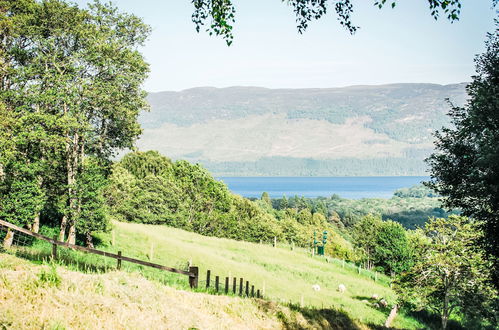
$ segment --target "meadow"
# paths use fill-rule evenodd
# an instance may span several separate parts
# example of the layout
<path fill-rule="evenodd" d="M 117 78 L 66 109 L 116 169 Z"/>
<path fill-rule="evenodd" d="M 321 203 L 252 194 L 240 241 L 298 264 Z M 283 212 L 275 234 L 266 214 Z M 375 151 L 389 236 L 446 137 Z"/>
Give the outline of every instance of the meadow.
<path fill-rule="evenodd" d="M 312 257 L 308 251 L 286 245 L 275 248 L 269 245 L 204 236 L 170 227 L 118 222 L 113 222 L 113 232 L 98 236 L 98 248 L 114 252 L 122 251 L 124 255 L 165 265 L 185 269 L 189 262 L 200 268 L 200 279 L 198 291 L 204 292 L 206 270 L 211 269 L 212 282 L 216 274 L 220 276 L 222 286 L 226 276 L 243 278 L 264 291 L 265 298 L 284 306 L 290 306 L 307 310 L 312 314 L 327 311 L 342 315 L 338 320 L 345 318 L 360 325 L 380 326 L 384 323 L 390 311 L 390 306 L 396 302 L 396 296 L 389 286 L 389 278 L 378 273 L 374 281 L 374 273 L 362 270 L 340 261 L 317 256 Z M 106 276 L 111 272 L 115 272 L 115 260 L 63 249 L 59 249 L 59 263 L 67 269 Z M 153 281 L 180 290 L 187 290 L 188 282 L 185 276 L 148 269 L 124 262 L 122 269 Z M 17 255 L 36 261 L 41 261 L 50 254 L 50 244 L 36 243 L 32 248 L 18 250 Z M 424 326 L 414 318 L 400 313 L 392 324 L 396 328 L 420 328 Z M 373 307 L 370 298 L 374 294 L 386 299 L 390 305 L 386 308 L 378 309 Z M 344 284 L 348 290 L 341 294 L 337 289 L 339 284 Z M 318 292 L 312 289 L 313 284 L 318 284 L 322 288 Z M 45 233 L 49 234 L 45 227 Z"/>

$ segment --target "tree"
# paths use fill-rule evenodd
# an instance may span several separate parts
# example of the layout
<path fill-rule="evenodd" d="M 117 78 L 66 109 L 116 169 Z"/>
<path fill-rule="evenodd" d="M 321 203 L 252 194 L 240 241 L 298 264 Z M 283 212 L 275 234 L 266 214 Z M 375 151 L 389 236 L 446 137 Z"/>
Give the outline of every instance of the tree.
<path fill-rule="evenodd" d="M 365 256 L 366 268 L 370 269 L 374 266 L 374 262 L 377 245 L 377 238 L 379 230 L 382 225 L 382 221 L 380 217 L 370 214 L 365 216 L 359 221 L 354 225 L 352 235 L 353 233 L 354 245 L 362 250 Z"/>
<path fill-rule="evenodd" d="M 97 231 L 107 231 L 109 224 L 108 215 L 103 192 L 107 182 L 105 174 L 105 167 L 101 166 L 96 158 L 88 157 L 85 162 L 77 180 L 78 183 L 76 188 L 78 205 L 77 206 L 78 213 L 75 216 L 76 220 L 76 229 L 85 236 L 85 242 L 87 246 L 93 248 L 93 241 L 92 234 Z"/>
<path fill-rule="evenodd" d="M 428 241 L 421 255 L 411 269 L 401 274 L 395 283 L 395 288 L 402 302 L 416 309 L 428 308 L 440 316 L 442 329 L 446 328 L 450 316 L 457 312 L 472 317 L 479 313 L 497 313 L 492 305 L 497 302 L 497 292 L 488 283 L 491 264 L 484 259 L 483 252 L 477 248 L 475 242 L 481 235 L 478 224 L 464 217 L 452 215 L 448 219 L 436 218 L 430 219 L 426 225 L 424 231 Z"/>
<path fill-rule="evenodd" d="M 499 270 L 499 207 L 499 114 L 499 48 L 499 22 L 496 21 L 496 31 L 488 35 L 485 52 L 475 58 L 476 73 L 471 84 L 467 85 L 467 91 L 470 97 L 465 107 L 457 107 L 453 106 L 449 114 L 452 120 L 453 128 L 443 128 L 436 133 L 436 152 L 430 156 L 427 160 L 431 168 L 431 180 L 428 185 L 444 197 L 444 205 L 450 208 L 460 208 L 464 215 L 482 220 L 481 227 L 485 234 L 482 240 L 482 245 L 495 265 L 495 269 Z M 495 274 L 495 282 L 499 287 L 499 271 Z"/>
<path fill-rule="evenodd" d="M 376 243 L 374 259 L 377 266 L 381 266 L 387 274 L 389 274 L 393 277 L 394 275 L 402 272 L 409 268 L 411 264 L 411 254 L 410 247 L 405 230 L 400 223 L 392 221 L 383 221 L 376 236 Z"/>
<path fill-rule="evenodd" d="M 198 32 L 206 25 L 206 31 L 211 35 L 221 36 L 229 46 L 233 42 L 232 25 L 235 21 L 235 15 L 236 11 L 234 6 L 232 0 L 191 0 L 195 10 L 192 15 L 192 19 Z M 330 5 L 334 6 L 334 10 L 341 25 L 351 33 L 355 33 L 358 28 L 351 20 L 351 16 L 354 10 L 353 0 L 290 0 L 286 3 L 292 7 L 296 17 L 297 28 L 299 33 L 303 33 L 307 28 L 310 21 L 319 19 L 326 14 Z M 459 19 L 461 8 L 461 4 L 459 0 L 427 0 L 429 7 L 431 16 L 438 20 L 441 12 L 452 22 Z M 373 5 L 381 9 L 387 2 L 387 0 L 374 0 Z M 396 4 L 396 0 L 392 0 L 388 1 L 393 9 Z M 495 5 L 499 0 L 492 0 Z"/>
<path fill-rule="evenodd" d="M 266 205 L 271 207 L 272 205 L 272 204 L 269 194 L 267 192 L 263 192 L 260 199 L 261 199 L 262 202 Z"/>

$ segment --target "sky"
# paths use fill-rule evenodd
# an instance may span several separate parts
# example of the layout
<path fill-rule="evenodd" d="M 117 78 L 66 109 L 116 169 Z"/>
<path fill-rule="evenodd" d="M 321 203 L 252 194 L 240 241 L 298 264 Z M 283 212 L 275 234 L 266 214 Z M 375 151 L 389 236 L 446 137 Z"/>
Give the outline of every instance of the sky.
<path fill-rule="evenodd" d="M 394 10 L 387 6 L 381 10 L 373 6 L 374 0 L 354 0 L 354 12 L 352 19 L 360 28 L 355 35 L 351 35 L 341 27 L 335 16 L 333 7 L 328 14 L 318 21 L 311 22 L 303 35 L 298 34 L 292 8 L 280 0 L 233 0 L 236 7 L 236 21 L 234 27 L 234 42 L 229 48 L 221 37 L 209 36 L 206 32 L 197 33 L 191 19 L 193 8 L 190 0 L 116 0 L 112 2 L 123 11 L 137 15 L 153 28 L 151 36 L 141 51 L 150 65 L 151 72 L 143 88 L 149 92 L 176 91 L 203 86 L 225 87 L 232 86 L 258 86 L 272 88 L 321 88 L 376 84 L 420 82 L 446 84 L 470 81 L 474 71 L 473 60 L 476 54 L 483 52 L 486 33 L 494 30 L 494 19 L 497 15 L 497 10 L 491 8 L 493 0 L 462 0 L 462 13 L 459 21 L 452 24 L 443 17 L 436 21 L 430 16 L 427 0 L 399 0 Z M 76 0 L 82 7 L 88 0 Z"/>

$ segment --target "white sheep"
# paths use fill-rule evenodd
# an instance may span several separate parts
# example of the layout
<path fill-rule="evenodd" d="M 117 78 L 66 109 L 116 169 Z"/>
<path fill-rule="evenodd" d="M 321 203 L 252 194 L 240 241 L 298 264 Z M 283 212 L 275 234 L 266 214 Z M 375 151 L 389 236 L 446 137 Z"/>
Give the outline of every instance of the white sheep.
<path fill-rule="evenodd" d="M 321 288 L 320 287 L 318 284 L 314 284 L 312 287 L 314 291 L 320 291 Z"/>
<path fill-rule="evenodd" d="M 379 304 L 385 308 L 389 305 L 388 304 L 386 300 L 385 299 L 381 299 L 379 302 Z"/>
<path fill-rule="evenodd" d="M 376 300 L 378 300 L 379 299 L 379 295 L 377 294 L 373 294 L 371 297 L 371 299 Z"/>
<path fill-rule="evenodd" d="M 340 293 L 344 293 L 346 290 L 346 286 L 343 284 L 339 284 L 338 286 L 338 290 Z"/>

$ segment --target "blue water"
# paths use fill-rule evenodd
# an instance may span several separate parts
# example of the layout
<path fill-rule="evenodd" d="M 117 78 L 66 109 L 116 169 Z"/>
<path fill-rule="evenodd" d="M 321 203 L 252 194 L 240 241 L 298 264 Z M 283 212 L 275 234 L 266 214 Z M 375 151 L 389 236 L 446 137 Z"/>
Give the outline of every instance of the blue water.
<path fill-rule="evenodd" d="M 247 197 L 260 197 L 263 192 L 268 192 L 271 198 L 279 198 L 285 195 L 288 197 L 294 196 L 317 197 L 321 196 L 326 197 L 336 194 L 344 198 L 352 199 L 369 198 L 389 198 L 393 196 L 393 192 L 400 188 L 409 187 L 429 179 L 429 177 L 423 176 L 391 176 L 387 177 L 222 177 L 216 178 L 227 184 L 230 190 L 235 193 Z"/>

